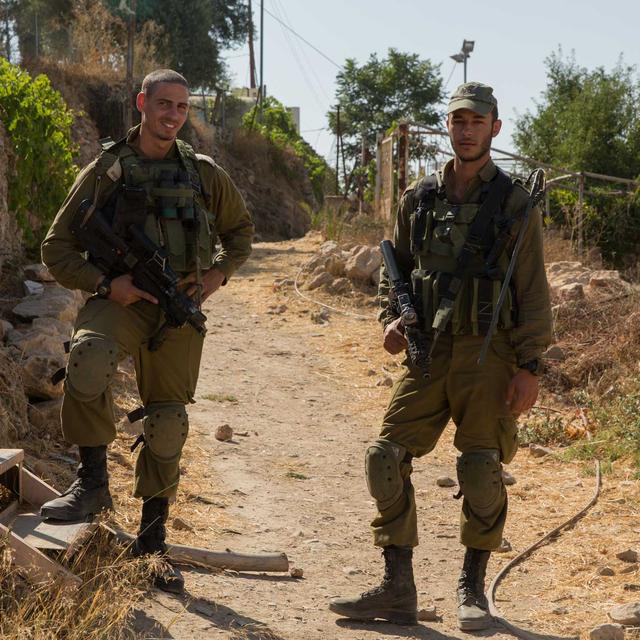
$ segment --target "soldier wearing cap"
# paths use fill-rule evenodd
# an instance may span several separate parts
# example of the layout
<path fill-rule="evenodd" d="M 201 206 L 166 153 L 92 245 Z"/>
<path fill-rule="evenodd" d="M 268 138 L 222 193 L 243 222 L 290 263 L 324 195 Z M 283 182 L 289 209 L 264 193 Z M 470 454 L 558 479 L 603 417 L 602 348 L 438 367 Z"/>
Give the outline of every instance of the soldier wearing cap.
<path fill-rule="evenodd" d="M 459 451 L 457 470 L 461 501 L 460 539 L 466 551 L 457 589 L 459 627 L 463 630 L 481 630 L 493 625 L 483 590 L 489 554 L 500 546 L 507 513 L 507 495 L 502 479 L 502 464 L 510 463 L 517 450 L 517 415 L 530 409 L 537 399 L 541 356 L 551 339 L 551 314 L 542 250 L 542 218 L 537 208 L 531 211 L 505 303 L 498 312 L 499 324 L 482 368 L 477 359 L 491 320 L 529 195 L 521 184 L 496 167 L 490 156 L 491 141 L 501 130 L 497 101 L 490 87 L 473 81 L 459 86 L 448 103 L 447 127 L 455 156 L 442 169 L 408 187 L 399 205 L 394 235 L 397 262 L 412 286 L 427 332 L 452 279 L 460 274 L 458 259 L 472 228 L 477 237 L 479 224 L 482 239 L 456 293 L 451 319 L 435 345 L 429 381 L 406 358 L 404 373 L 395 385 L 379 438 L 366 450 L 366 483 L 378 509 L 372 524 L 375 545 L 382 547 L 386 570 L 381 584 L 355 598 L 338 598 L 329 603 L 332 612 L 359 620 L 380 619 L 409 624 L 417 621 L 417 600 L 412 565 L 412 550 L 418 543 L 416 505 L 411 479 L 412 461 L 432 451 L 450 418 L 455 426 L 454 444 Z M 393 355 L 407 348 L 401 322 L 389 300 L 389 280 L 383 267 L 379 291 L 384 348 Z"/>

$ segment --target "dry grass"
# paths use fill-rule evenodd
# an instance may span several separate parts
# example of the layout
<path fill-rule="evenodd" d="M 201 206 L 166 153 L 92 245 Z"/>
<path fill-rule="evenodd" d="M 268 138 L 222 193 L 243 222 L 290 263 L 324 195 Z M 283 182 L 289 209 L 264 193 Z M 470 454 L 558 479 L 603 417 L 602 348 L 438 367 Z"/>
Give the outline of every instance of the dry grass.
<path fill-rule="evenodd" d="M 98 640 L 128 638 L 133 637 L 131 622 L 133 609 L 141 599 L 157 560 L 130 559 L 126 547 L 115 545 L 101 528 L 97 531 L 66 567 L 82 579 L 82 586 L 76 591 L 65 589 L 58 583 L 34 585 L 24 580 L 11 565 L 11 554 L 4 540 L 0 540 L 0 639 L 28 638 L 32 640 Z"/>

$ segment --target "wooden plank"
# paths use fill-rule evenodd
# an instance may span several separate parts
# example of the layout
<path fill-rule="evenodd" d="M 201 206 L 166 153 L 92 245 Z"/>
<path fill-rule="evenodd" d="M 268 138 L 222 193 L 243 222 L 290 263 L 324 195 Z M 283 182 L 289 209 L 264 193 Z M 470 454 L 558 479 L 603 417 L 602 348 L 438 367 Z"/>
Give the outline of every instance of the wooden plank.
<path fill-rule="evenodd" d="M 20 573 L 32 581 L 40 583 L 49 583 L 52 579 L 59 578 L 64 586 L 71 588 L 78 588 L 81 584 L 81 580 L 63 567 L 26 543 L 19 537 L 0 523 L 0 535 L 5 535 L 12 550 L 13 562 Z"/>
<path fill-rule="evenodd" d="M 57 491 L 45 482 L 39 478 L 27 469 L 22 466 L 21 473 L 21 492 L 22 490 L 21 498 L 35 507 L 39 507 L 48 501 L 58 497 L 62 494 Z"/>
<path fill-rule="evenodd" d="M 24 450 L 20 449 L 0 449 L 0 475 L 4 474 L 11 468 L 20 464 L 24 459 Z"/>
<path fill-rule="evenodd" d="M 16 515 L 18 510 L 19 505 L 19 501 L 15 500 L 10 504 L 0 513 L 0 524 L 7 526 L 12 522 Z"/>
<path fill-rule="evenodd" d="M 219 552 L 201 548 L 168 544 L 167 558 L 177 563 L 194 564 L 210 567 L 228 569 L 239 571 L 289 572 L 289 562 L 285 553 L 246 554 L 229 551 Z M 129 544 L 135 540 L 134 536 L 122 530 L 113 528 L 103 524 L 102 526 L 120 541 Z"/>
<path fill-rule="evenodd" d="M 25 513 L 17 515 L 10 529 L 28 544 L 34 548 L 46 550 L 67 550 L 70 546 L 75 544 L 77 539 L 86 535 L 87 531 L 95 528 L 92 522 L 68 522 L 45 520 L 40 515 L 33 513 Z"/>

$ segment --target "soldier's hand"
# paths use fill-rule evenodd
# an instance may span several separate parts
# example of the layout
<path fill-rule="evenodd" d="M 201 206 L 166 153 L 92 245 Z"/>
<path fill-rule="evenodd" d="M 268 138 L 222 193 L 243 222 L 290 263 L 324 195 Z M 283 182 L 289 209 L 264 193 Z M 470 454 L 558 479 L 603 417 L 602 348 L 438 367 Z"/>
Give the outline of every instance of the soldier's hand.
<path fill-rule="evenodd" d="M 214 267 L 203 273 L 202 278 L 202 290 L 201 301 L 205 301 L 209 296 L 219 289 L 225 280 L 225 275 L 218 269 Z M 181 279 L 180 285 L 194 284 L 185 291 L 188 296 L 192 296 L 196 294 L 197 290 L 197 286 L 195 286 L 196 278 L 196 273 L 192 273 Z"/>
<path fill-rule="evenodd" d="M 383 338 L 383 347 L 390 354 L 395 355 L 406 349 L 408 345 L 404 333 L 404 328 L 401 321 L 401 318 L 397 318 L 386 327 Z"/>
<path fill-rule="evenodd" d="M 124 306 L 127 306 L 140 300 L 146 300 L 154 304 L 158 304 L 158 300 L 149 293 L 138 288 L 133 283 L 133 276 L 130 274 L 124 274 L 113 279 L 111 283 L 111 293 L 108 298 Z"/>
<path fill-rule="evenodd" d="M 539 387 L 538 377 L 524 369 L 519 369 L 510 382 L 507 391 L 507 395 L 506 402 L 510 409 L 511 413 L 518 415 L 531 409 L 535 403 L 538 395 Z"/>

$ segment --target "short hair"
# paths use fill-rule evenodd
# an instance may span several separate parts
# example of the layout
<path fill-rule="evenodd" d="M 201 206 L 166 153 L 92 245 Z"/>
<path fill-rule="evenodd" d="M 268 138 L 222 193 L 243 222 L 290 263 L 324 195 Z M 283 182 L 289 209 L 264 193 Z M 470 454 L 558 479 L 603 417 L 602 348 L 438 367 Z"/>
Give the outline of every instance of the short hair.
<path fill-rule="evenodd" d="M 492 121 L 494 122 L 498 120 L 499 118 L 498 106 L 496 104 L 493 108 L 492 113 Z"/>
<path fill-rule="evenodd" d="M 146 75 L 143 80 L 141 89 L 144 94 L 150 97 L 159 83 L 165 83 L 180 84 L 189 90 L 189 86 L 187 80 L 179 73 L 170 69 L 158 69 Z"/>

